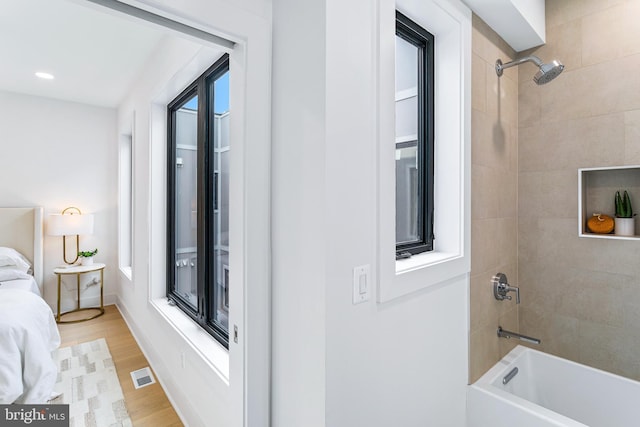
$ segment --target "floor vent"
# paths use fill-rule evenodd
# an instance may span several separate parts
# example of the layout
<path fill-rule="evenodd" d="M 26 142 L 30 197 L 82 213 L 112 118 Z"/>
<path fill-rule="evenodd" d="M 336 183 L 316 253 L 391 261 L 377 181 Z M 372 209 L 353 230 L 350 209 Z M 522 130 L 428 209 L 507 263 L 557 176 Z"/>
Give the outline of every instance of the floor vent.
<path fill-rule="evenodd" d="M 135 390 L 155 383 L 155 379 L 149 367 L 146 367 L 141 369 L 134 371 L 130 373 L 134 384 Z"/>

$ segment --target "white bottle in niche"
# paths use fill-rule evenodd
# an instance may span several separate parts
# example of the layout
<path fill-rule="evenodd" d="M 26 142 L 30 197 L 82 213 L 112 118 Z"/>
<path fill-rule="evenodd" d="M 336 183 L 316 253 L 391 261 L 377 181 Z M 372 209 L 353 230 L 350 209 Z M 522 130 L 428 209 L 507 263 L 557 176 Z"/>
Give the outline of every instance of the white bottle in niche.
<path fill-rule="evenodd" d="M 616 217 L 615 219 L 614 234 L 621 236 L 635 236 L 634 224 L 635 218 L 631 217 L 632 218 L 620 218 Z"/>

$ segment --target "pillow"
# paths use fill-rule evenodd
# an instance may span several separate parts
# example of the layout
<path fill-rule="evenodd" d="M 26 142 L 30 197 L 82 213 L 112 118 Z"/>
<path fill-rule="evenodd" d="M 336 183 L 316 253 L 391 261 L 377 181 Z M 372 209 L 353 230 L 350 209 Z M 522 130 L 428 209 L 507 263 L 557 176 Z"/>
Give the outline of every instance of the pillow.
<path fill-rule="evenodd" d="M 6 268 L 7 266 L 0 268 L 0 282 L 13 280 L 20 279 L 28 279 L 31 277 L 25 272 L 19 270 Z"/>
<path fill-rule="evenodd" d="M 31 267 L 31 263 L 19 252 L 12 248 L 4 247 L 0 247 L 0 266 L 12 266 L 16 269 L 26 273 Z"/>

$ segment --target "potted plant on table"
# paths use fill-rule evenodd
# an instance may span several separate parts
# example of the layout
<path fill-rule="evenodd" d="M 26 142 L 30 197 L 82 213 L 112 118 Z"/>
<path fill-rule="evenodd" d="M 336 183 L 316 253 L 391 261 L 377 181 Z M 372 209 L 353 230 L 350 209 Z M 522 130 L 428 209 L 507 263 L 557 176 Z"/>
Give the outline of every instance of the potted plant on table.
<path fill-rule="evenodd" d="M 615 225 L 614 232 L 616 235 L 627 236 L 632 236 L 635 234 L 634 225 L 634 218 L 635 214 L 633 214 L 630 197 L 627 191 L 625 190 L 622 196 L 618 190 L 615 195 Z"/>
<path fill-rule="evenodd" d="M 98 249 L 97 248 L 91 251 L 79 251 L 77 256 L 81 259 L 80 260 L 81 265 L 86 266 L 92 265 L 93 263 L 93 257 L 98 253 Z"/>

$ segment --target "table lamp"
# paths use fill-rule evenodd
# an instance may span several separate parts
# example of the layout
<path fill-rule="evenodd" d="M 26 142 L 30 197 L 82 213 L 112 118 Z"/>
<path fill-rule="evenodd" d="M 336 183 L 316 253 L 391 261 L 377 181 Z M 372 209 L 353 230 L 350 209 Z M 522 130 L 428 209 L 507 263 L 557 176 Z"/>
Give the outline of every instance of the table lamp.
<path fill-rule="evenodd" d="M 74 207 L 67 207 L 59 214 L 49 214 L 47 222 L 47 234 L 54 236 L 63 236 L 63 259 L 66 264 L 73 264 L 78 260 L 79 242 L 79 235 L 93 234 L 94 226 L 94 217 L 90 214 L 82 214 L 78 208 Z M 71 261 L 67 261 L 66 250 L 66 236 L 76 236 L 76 243 L 75 258 Z"/>

